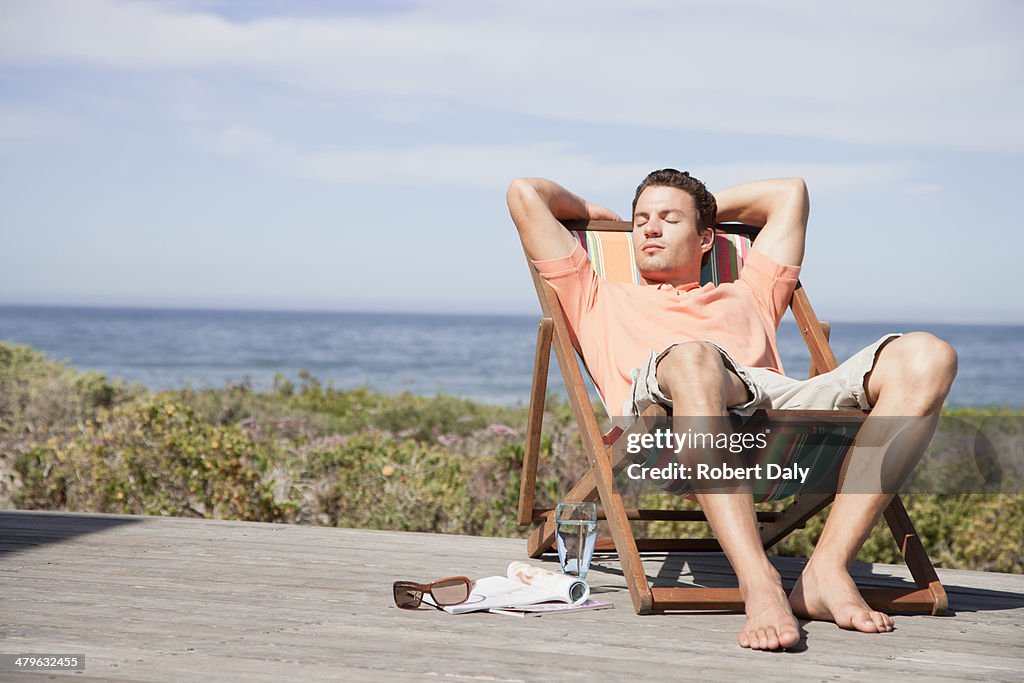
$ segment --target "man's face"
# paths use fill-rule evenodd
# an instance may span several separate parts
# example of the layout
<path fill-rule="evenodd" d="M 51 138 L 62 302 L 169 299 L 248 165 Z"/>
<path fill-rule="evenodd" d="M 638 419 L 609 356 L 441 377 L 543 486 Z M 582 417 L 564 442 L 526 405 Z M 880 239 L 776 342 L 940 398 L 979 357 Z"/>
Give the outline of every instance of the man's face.
<path fill-rule="evenodd" d="M 698 281 L 702 257 L 707 243 L 697 231 L 697 215 L 692 196 L 683 190 L 665 186 L 652 186 L 643 190 L 637 201 L 633 218 L 632 240 L 638 268 L 642 276 L 649 281 L 681 284 Z"/>

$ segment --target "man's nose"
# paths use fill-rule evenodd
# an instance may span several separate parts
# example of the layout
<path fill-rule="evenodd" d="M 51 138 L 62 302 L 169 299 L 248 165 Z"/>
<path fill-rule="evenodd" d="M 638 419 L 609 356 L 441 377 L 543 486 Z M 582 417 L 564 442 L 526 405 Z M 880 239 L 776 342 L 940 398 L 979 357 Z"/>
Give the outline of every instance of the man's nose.
<path fill-rule="evenodd" d="M 660 224 L 657 221 L 652 219 L 647 222 L 643 227 L 643 234 L 645 238 L 661 236 Z"/>

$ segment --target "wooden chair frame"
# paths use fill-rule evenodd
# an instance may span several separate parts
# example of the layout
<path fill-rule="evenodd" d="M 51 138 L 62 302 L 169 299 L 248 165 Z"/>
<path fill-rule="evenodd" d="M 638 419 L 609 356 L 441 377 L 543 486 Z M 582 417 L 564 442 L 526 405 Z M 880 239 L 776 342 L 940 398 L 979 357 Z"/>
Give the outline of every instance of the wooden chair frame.
<path fill-rule="evenodd" d="M 521 525 L 537 524 L 528 538 L 528 556 L 535 558 L 554 549 L 554 509 L 533 507 L 550 357 L 553 348 L 581 435 L 588 463 L 587 470 L 574 486 L 561 497 L 566 501 L 599 501 L 599 519 L 605 519 L 612 537 L 598 540 L 597 550 L 617 552 L 635 611 L 640 614 L 672 610 L 743 610 L 739 588 L 681 587 L 652 587 L 641 563 L 641 552 L 721 552 L 717 539 L 636 539 L 630 521 L 707 521 L 703 511 L 627 509 L 615 485 L 612 443 L 602 435 L 585 384 L 569 329 L 554 289 L 543 280 L 527 258 L 542 310 L 538 331 L 517 519 Z M 860 591 L 871 607 L 888 612 L 924 612 L 937 615 L 947 613 L 947 595 L 899 497 L 895 496 L 883 515 L 917 586 L 913 588 L 865 588 Z M 832 502 L 834 495 L 808 494 L 794 496 L 794 502 L 780 512 L 757 511 L 763 548 L 772 547 Z M 836 359 L 828 341 L 828 326 L 819 322 L 799 282 L 789 304 L 811 355 L 811 375 L 837 368 Z M 569 230 L 631 231 L 631 223 L 612 221 L 566 221 Z M 836 418 L 864 420 L 866 413 L 855 411 L 799 411 L 801 416 L 835 422 Z M 717 226 L 720 232 L 741 233 L 755 238 L 758 229 L 750 226 L 727 224 Z M 765 411 L 769 419 L 778 414 L 795 415 L 795 411 Z M 660 408 L 654 407 L 645 416 L 657 415 Z"/>

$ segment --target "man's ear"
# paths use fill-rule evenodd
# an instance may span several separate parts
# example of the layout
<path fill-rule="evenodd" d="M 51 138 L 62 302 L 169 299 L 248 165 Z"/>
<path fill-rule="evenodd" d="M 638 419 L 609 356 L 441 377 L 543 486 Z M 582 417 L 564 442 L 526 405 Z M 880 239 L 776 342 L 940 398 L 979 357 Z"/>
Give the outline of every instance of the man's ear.
<path fill-rule="evenodd" d="M 701 233 L 701 247 L 702 253 L 707 254 L 714 245 L 715 233 L 713 228 L 708 228 Z"/>

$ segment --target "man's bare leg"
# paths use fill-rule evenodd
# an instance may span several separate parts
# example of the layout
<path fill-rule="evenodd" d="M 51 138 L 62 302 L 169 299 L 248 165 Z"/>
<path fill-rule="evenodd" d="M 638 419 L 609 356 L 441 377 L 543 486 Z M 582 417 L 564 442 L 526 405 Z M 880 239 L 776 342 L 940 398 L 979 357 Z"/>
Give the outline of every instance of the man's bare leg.
<path fill-rule="evenodd" d="M 747 618 L 745 625 L 738 635 L 739 645 L 753 649 L 777 649 L 781 647 L 791 647 L 800 641 L 798 625 L 781 584 L 780 576 L 768 560 L 761 542 L 751 493 L 698 493 L 696 497 L 737 576 Z M 692 342 L 675 346 L 659 363 L 657 374 L 659 386 L 672 400 L 674 415 L 719 418 L 727 415 L 727 406 L 745 403 L 748 396 L 747 388 L 739 378 L 725 367 L 717 350 L 704 343 Z"/>
<path fill-rule="evenodd" d="M 842 493 L 837 494 L 830 514 L 814 552 L 790 595 L 790 602 L 795 614 L 811 619 L 833 621 L 842 628 L 871 633 L 892 631 L 892 617 L 870 608 L 863 599 L 847 570 L 893 496 L 887 493 Z M 956 374 L 956 353 L 948 344 L 927 333 L 912 333 L 894 340 L 882 348 L 866 383 L 872 417 L 937 417 Z M 911 439 L 900 442 L 901 457 L 905 458 L 904 477 L 925 451 L 935 428 L 935 420 L 923 419 Z M 869 419 L 855 443 L 843 468 L 860 455 L 872 456 L 862 444 L 883 442 L 894 421 L 883 421 L 872 427 Z"/>

